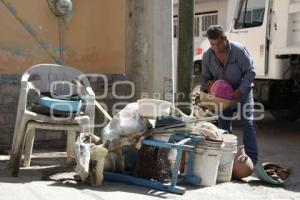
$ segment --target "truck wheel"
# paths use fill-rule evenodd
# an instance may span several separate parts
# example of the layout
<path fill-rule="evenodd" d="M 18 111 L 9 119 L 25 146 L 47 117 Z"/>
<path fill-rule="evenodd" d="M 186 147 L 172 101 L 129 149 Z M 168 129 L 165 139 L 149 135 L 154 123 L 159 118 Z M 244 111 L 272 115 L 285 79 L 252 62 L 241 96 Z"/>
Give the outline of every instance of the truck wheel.
<path fill-rule="evenodd" d="M 292 91 L 293 86 L 293 82 L 289 81 L 273 81 L 270 85 L 269 91 L 270 93 L 269 94 L 270 98 L 268 103 L 269 103 L 270 112 L 276 119 L 284 121 L 293 121 L 297 120 L 300 116 L 300 94 Z"/>
<path fill-rule="evenodd" d="M 285 121 L 295 121 L 300 117 L 298 113 L 298 109 L 292 108 L 288 109 L 282 109 L 270 110 L 270 112 L 273 116 L 275 118 L 278 120 Z"/>

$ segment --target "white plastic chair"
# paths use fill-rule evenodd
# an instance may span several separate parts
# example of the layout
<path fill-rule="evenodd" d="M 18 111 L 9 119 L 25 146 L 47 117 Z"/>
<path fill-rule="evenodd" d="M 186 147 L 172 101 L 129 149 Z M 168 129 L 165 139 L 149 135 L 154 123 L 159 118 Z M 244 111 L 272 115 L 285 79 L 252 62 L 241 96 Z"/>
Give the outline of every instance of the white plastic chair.
<path fill-rule="evenodd" d="M 53 64 L 40 64 L 30 67 L 23 75 L 21 81 L 21 88 L 18 105 L 17 115 L 14 134 L 10 161 L 9 165 L 12 176 L 18 176 L 23 149 L 25 145 L 25 149 L 24 166 L 30 166 L 30 160 L 33 144 L 35 129 L 67 130 L 67 156 L 70 157 L 72 153 L 72 146 L 75 141 L 76 134 L 76 130 L 80 130 L 81 133 L 93 134 L 94 119 L 95 113 L 95 95 L 86 76 L 78 70 L 71 67 Z M 84 99 L 84 110 L 73 117 L 65 118 L 54 118 L 50 116 L 34 112 L 28 109 L 28 104 L 29 92 L 33 90 L 40 96 L 42 92 L 49 92 L 59 84 L 61 91 L 66 90 L 70 90 L 70 86 L 73 87 L 81 98 Z M 80 80 L 82 85 L 78 86 L 71 83 L 75 80 Z"/>

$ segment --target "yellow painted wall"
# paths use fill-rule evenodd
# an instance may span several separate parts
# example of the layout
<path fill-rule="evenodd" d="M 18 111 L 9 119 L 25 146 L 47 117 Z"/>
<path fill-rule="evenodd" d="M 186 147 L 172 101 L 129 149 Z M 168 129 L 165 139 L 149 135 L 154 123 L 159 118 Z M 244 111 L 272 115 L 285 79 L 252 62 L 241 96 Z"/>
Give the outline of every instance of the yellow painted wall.
<path fill-rule="evenodd" d="M 78 68 L 84 72 L 89 73 L 100 73 L 115 74 L 124 73 L 125 69 L 125 0 L 73 0 L 73 12 L 71 21 L 68 23 L 64 23 L 63 35 L 65 64 Z M 0 73 L 21 73 L 26 69 L 32 65 L 40 63 L 55 63 L 51 57 L 25 29 L 16 18 L 8 10 L 0 0 Z M 5 0 L 14 6 L 21 20 L 29 24 L 37 34 L 40 39 L 46 42 L 47 46 L 54 52 L 55 56 L 59 57 L 59 19 L 53 14 L 48 5 L 47 0 Z"/>

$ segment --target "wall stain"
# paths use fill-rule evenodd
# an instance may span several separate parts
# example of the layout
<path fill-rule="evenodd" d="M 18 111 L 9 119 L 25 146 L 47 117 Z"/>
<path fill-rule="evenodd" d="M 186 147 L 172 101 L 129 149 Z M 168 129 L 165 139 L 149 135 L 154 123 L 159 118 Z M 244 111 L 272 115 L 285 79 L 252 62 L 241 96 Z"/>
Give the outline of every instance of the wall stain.
<path fill-rule="evenodd" d="M 14 60 L 18 63 L 21 64 L 26 62 L 27 61 L 32 59 L 33 57 L 33 56 L 30 52 L 23 49 L 19 47 L 15 47 L 17 48 L 1 48 L 0 51 L 0 61 L 5 61 Z"/>

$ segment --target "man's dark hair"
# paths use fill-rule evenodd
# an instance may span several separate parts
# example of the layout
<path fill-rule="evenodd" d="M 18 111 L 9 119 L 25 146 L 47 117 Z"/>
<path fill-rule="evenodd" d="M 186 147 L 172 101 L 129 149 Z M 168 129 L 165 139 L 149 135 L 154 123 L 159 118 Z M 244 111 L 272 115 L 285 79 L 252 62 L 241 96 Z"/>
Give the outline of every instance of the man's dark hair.
<path fill-rule="evenodd" d="M 221 37 L 222 37 L 222 38 L 226 36 L 225 33 L 224 28 L 220 25 L 214 25 L 210 26 L 207 30 L 206 34 L 209 40 L 210 39 L 215 40 Z"/>

